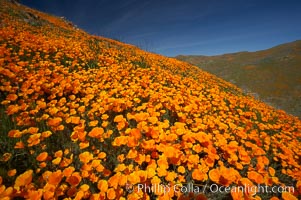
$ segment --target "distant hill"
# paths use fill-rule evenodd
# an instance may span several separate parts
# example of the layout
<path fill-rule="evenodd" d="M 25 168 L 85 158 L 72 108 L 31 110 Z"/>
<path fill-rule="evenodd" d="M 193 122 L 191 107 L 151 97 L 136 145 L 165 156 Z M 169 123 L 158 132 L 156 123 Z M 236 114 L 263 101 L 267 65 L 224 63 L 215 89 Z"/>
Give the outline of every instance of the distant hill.
<path fill-rule="evenodd" d="M 256 97 L 277 108 L 282 109 L 291 114 L 301 117 L 301 39 L 293 42 L 284 44 L 265 50 L 254 52 L 243 52 L 233 53 L 215 56 L 200 56 L 190 55 L 186 56 L 180 55 L 175 58 L 198 66 L 202 69 L 207 71 L 235 84 L 246 92 L 251 93 Z"/>

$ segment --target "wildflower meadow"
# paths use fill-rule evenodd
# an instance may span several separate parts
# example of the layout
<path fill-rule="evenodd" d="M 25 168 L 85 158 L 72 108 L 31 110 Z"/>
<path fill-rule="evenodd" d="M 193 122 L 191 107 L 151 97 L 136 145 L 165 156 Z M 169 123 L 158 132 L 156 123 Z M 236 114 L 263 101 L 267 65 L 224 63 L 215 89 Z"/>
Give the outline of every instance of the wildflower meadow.
<path fill-rule="evenodd" d="M 77 28 L 67 20 L 46 14 L 15 3 L 0 0 L 0 199 L 46 199 L 92 199 L 163 199 L 279 199 L 292 200 L 301 198 L 301 121 L 297 118 L 275 109 L 249 96 L 233 85 L 190 64 L 141 50 L 134 46 L 109 39 L 91 35 Z M 259 185 L 280 187 L 291 186 L 294 190 L 276 193 L 240 191 L 233 189 L 242 186 L 253 187 Z M 202 191 L 191 191 L 179 189 L 190 184 L 199 187 L 207 185 Z M 228 192 L 210 192 L 210 185 L 217 187 L 232 187 Z M 174 188 L 167 192 L 163 189 L 155 189 L 156 186 Z"/>

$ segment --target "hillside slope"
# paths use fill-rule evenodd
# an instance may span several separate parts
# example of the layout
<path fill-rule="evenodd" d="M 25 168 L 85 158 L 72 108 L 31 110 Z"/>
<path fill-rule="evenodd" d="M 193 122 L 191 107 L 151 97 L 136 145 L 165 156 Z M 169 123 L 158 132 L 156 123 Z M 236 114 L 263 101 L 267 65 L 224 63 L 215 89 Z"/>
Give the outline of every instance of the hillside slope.
<path fill-rule="evenodd" d="M 296 199 L 301 197 L 301 121 L 297 118 L 277 110 L 245 94 L 233 85 L 196 67 L 180 61 L 143 51 L 131 45 L 100 37 L 90 35 L 75 27 L 68 21 L 4 0 L 0 0 L 0 172 L 0 199 L 172 199 L 185 199 L 189 198 L 208 199 Z M 265 192 L 251 193 L 258 184 L 282 189 L 275 193 Z M 231 191 L 214 192 L 217 186 L 221 188 L 231 187 Z M 246 188 L 245 193 L 237 188 L 242 186 Z"/>
<path fill-rule="evenodd" d="M 191 63 L 198 66 L 202 69 L 207 71 L 235 84 L 246 91 L 251 93 L 267 103 L 279 109 L 282 109 L 289 113 L 301 118 L 301 40 L 277 46 L 266 50 L 254 52 L 241 52 L 216 56 L 177 56 L 178 59 Z"/>

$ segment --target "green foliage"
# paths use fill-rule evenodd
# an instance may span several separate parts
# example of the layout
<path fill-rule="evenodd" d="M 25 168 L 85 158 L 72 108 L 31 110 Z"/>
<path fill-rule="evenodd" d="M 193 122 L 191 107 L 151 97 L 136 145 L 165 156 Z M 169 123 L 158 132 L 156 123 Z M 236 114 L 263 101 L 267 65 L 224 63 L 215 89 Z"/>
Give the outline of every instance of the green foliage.
<path fill-rule="evenodd" d="M 150 67 L 146 61 L 142 59 L 143 60 L 137 61 L 133 61 L 132 64 L 141 68 L 145 69 Z"/>

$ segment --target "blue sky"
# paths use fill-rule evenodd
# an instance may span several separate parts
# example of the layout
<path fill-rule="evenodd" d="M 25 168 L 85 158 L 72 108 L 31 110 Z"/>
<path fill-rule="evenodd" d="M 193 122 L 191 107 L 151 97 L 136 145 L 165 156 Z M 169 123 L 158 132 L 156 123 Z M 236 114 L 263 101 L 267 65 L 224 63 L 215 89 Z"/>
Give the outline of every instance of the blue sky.
<path fill-rule="evenodd" d="M 269 48 L 284 43 L 296 40 L 301 39 L 301 0 L 122 0 L 41 0 L 37 1 L 29 0 L 20 0 L 23 4 L 33 8 L 59 16 L 64 16 L 79 27 L 92 34 L 99 35 L 120 40 L 124 42 L 136 45 L 144 49 L 164 55 L 168 56 L 185 55 L 215 55 L 243 51 L 254 51 Z"/>

